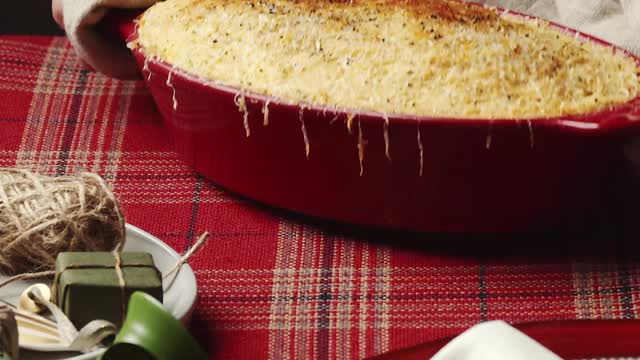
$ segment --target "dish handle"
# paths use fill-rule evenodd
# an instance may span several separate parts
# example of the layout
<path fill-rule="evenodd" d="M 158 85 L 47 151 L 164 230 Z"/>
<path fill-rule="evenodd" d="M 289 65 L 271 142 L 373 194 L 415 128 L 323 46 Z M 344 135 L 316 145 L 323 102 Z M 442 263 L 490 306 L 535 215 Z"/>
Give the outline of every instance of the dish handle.
<path fill-rule="evenodd" d="M 616 132 L 625 135 L 636 136 L 640 136 L 640 95 L 623 106 L 623 109 L 614 112 L 615 116 L 609 116 L 600 121 L 600 126 L 603 130 Z"/>
<path fill-rule="evenodd" d="M 108 12 L 100 24 L 104 33 L 119 39 L 125 44 L 132 40 L 136 30 L 135 19 L 145 11 L 141 9 L 113 9 Z"/>

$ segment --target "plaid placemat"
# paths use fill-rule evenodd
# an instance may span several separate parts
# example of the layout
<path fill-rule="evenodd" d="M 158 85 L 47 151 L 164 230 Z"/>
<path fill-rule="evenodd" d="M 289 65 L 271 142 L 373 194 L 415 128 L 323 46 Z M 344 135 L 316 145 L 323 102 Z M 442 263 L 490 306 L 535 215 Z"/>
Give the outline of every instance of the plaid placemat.
<path fill-rule="evenodd" d="M 505 238 L 422 235 L 360 230 L 318 223 L 268 209 L 227 194 L 186 167 L 176 155 L 149 93 L 141 82 L 118 82 L 82 69 L 64 37 L 0 37 L 0 166 L 20 166 L 50 174 L 66 174 L 81 170 L 96 171 L 108 181 L 123 204 L 128 221 L 156 235 L 178 251 L 184 251 L 203 230 L 212 231 L 211 243 L 192 259 L 200 291 L 192 329 L 214 359 L 269 359 L 356 359 L 458 333 L 479 322 L 490 319 L 502 319 L 512 323 L 538 320 L 586 318 L 637 318 L 640 304 L 640 266 L 632 259 L 634 246 L 613 235 L 579 238 L 545 235 Z"/>

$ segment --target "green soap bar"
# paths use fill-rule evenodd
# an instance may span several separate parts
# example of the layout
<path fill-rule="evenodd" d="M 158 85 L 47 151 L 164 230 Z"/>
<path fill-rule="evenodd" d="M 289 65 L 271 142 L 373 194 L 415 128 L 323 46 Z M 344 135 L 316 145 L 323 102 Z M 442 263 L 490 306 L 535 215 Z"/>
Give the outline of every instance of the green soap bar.
<path fill-rule="evenodd" d="M 110 321 L 120 328 L 123 318 L 121 308 L 122 296 L 118 277 L 115 268 L 115 256 L 109 252 L 64 252 L 59 254 L 56 260 L 56 272 L 58 280 L 55 299 L 58 305 L 78 329 L 82 327 L 92 320 L 100 319 Z M 155 266 L 151 255 L 147 253 L 124 252 L 120 254 L 122 271 L 125 282 L 125 294 L 124 303 L 128 304 L 130 295 L 136 291 L 145 292 L 162 302 L 163 297 L 162 278 L 160 273 Z"/>

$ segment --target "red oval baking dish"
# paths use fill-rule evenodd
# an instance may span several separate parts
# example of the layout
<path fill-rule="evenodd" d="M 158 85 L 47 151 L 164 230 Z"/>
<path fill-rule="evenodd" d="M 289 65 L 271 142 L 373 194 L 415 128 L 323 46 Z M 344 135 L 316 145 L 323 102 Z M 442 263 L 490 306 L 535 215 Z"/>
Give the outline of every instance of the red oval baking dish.
<path fill-rule="evenodd" d="M 267 204 L 316 217 L 348 223 L 429 232 L 515 232 L 539 229 L 562 223 L 594 207 L 620 158 L 621 145 L 640 131 L 640 97 L 611 109 L 582 115 L 532 119 L 466 119 L 408 116 L 384 116 L 380 113 L 339 111 L 311 105 L 293 105 L 260 94 L 244 93 L 250 136 L 246 131 L 244 113 L 237 105 L 240 89 L 211 83 L 158 60 L 147 61 L 139 49 L 132 49 L 143 76 L 174 140 L 176 149 L 193 169 L 230 191 Z M 136 39 L 135 13 L 109 20 L 124 40 L 132 41 Z M 580 36 L 583 40 L 613 46 L 603 41 L 552 23 L 557 28 Z M 268 101 L 269 124 L 265 127 L 263 109 Z M 388 137 L 388 158 L 384 134 Z M 640 67 L 640 59 L 633 57 Z"/>

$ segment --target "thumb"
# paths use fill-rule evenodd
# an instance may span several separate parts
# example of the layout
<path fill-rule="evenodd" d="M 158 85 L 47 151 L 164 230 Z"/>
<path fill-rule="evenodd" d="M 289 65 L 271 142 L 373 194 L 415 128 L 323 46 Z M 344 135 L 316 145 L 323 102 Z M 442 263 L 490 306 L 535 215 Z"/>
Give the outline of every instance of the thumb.
<path fill-rule="evenodd" d="M 52 3 L 52 13 L 54 21 L 62 28 L 64 29 L 64 18 L 62 0 L 53 0 Z"/>

